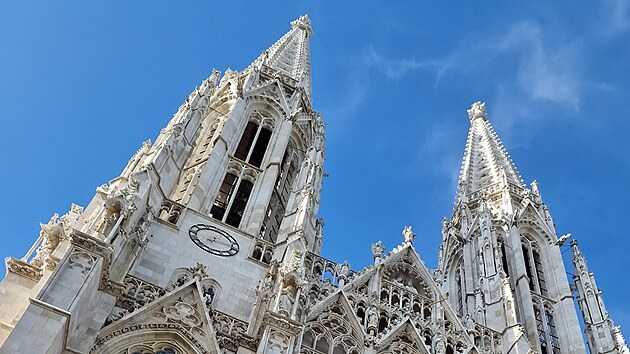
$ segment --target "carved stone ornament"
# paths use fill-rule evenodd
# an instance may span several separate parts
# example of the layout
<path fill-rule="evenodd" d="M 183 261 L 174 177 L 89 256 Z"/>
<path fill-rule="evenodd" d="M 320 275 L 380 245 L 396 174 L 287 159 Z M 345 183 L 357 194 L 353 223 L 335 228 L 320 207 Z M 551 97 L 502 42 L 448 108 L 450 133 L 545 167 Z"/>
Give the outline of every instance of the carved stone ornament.
<path fill-rule="evenodd" d="M 7 272 L 13 273 L 30 279 L 36 282 L 40 280 L 43 275 L 43 270 L 40 268 L 15 258 L 10 257 L 6 259 L 6 266 Z"/>
<path fill-rule="evenodd" d="M 413 233 L 412 228 L 411 226 L 405 226 L 402 233 L 404 242 L 404 245 L 412 245 L 415 238 L 416 235 Z"/>
<path fill-rule="evenodd" d="M 381 258 L 385 250 L 385 248 L 382 242 L 382 241 L 379 240 L 379 241 L 373 244 L 372 244 L 371 248 L 374 259 Z"/>

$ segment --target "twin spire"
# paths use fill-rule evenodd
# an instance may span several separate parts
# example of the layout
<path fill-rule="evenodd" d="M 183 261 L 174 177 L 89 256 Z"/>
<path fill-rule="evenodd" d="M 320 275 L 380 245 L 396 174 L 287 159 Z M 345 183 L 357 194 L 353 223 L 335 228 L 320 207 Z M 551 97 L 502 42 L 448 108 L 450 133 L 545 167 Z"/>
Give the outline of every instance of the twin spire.
<path fill-rule="evenodd" d="M 526 188 L 522 178 L 490 123 L 486 114 L 485 103 L 476 101 L 467 112 L 471 123 L 466 145 L 457 188 L 456 204 L 463 200 L 472 201 L 492 192 L 497 188 L 512 186 Z M 291 29 L 258 57 L 254 63 L 268 67 L 296 81 L 298 86 L 303 87 L 310 97 L 311 93 L 311 77 L 309 40 L 313 33 L 310 20 L 306 14 L 291 22 Z"/>
<path fill-rule="evenodd" d="M 486 113 L 485 102 L 474 102 L 468 112 L 471 125 L 469 130 L 457 188 L 456 204 L 462 201 L 473 201 L 504 187 L 514 186 L 525 189 L 525 185 L 517 169 L 489 121 Z"/>

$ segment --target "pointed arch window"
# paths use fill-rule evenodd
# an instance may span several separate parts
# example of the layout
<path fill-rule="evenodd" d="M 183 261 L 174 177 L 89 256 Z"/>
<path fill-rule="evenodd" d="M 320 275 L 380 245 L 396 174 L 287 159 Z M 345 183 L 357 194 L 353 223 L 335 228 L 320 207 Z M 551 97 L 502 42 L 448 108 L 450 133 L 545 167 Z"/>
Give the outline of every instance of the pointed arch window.
<path fill-rule="evenodd" d="M 254 176 L 254 171 L 241 165 L 231 163 L 231 165 L 220 187 L 216 198 L 211 208 L 211 217 L 222 221 L 227 224 L 235 227 L 239 227 L 245 209 L 253 188 Z"/>
<path fill-rule="evenodd" d="M 508 260 L 508 254 L 507 256 L 505 241 L 501 238 L 498 239 L 499 250 L 501 253 L 502 266 L 503 270 L 508 277 L 510 276 Z"/>
<path fill-rule="evenodd" d="M 541 353 L 546 354 L 561 354 L 561 349 L 559 343 L 553 312 L 551 304 L 541 300 L 541 298 L 536 298 L 538 302 L 534 304 L 534 312 L 537 326 L 537 330 L 541 348 Z"/>
<path fill-rule="evenodd" d="M 259 237 L 265 240 L 272 242 L 276 241 L 280 226 L 286 210 L 286 206 L 289 198 L 293 182 L 295 178 L 297 169 L 299 165 L 299 158 L 297 150 L 294 148 L 294 144 L 291 140 L 287 147 L 280 169 L 265 217 L 259 233 Z"/>
<path fill-rule="evenodd" d="M 536 242 L 527 238 L 522 239 L 522 246 L 524 261 L 526 269 L 526 273 L 529 279 L 530 290 L 539 294 L 546 296 L 548 295 L 544 269 L 542 261 L 540 248 Z"/>
<path fill-rule="evenodd" d="M 461 258 L 457 264 L 455 272 L 455 308 L 460 316 L 464 316 L 465 304 L 465 269 L 463 265 L 463 261 Z"/>
<path fill-rule="evenodd" d="M 256 167 L 260 167 L 271 138 L 273 121 L 270 117 L 262 115 L 262 113 L 255 111 L 251 116 L 246 126 L 238 146 L 234 154 L 235 157 Z"/>

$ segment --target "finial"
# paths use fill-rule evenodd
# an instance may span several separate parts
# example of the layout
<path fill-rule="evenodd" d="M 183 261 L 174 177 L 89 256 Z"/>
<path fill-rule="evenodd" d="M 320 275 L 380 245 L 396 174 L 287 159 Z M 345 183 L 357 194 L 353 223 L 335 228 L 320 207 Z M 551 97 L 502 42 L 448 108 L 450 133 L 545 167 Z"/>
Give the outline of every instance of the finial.
<path fill-rule="evenodd" d="M 571 247 L 573 252 L 573 256 L 576 257 L 581 255 L 581 252 L 578 247 L 578 240 L 576 239 L 574 239 L 570 241 L 570 247 Z"/>
<path fill-rule="evenodd" d="M 381 258 L 385 250 L 385 248 L 381 241 L 379 240 L 378 242 L 371 245 L 371 249 L 373 254 L 373 256 L 375 263 L 379 261 Z"/>
<path fill-rule="evenodd" d="M 207 277 L 207 266 L 201 263 L 197 262 L 197 264 L 193 267 L 189 268 L 189 270 L 192 274 L 193 278 L 194 278 L 200 281 L 204 278 Z"/>
<path fill-rule="evenodd" d="M 530 185 L 531 187 L 532 193 L 537 196 L 540 196 L 540 192 L 539 187 L 537 180 L 533 180 Z"/>
<path fill-rule="evenodd" d="M 416 235 L 412 232 L 412 227 L 410 226 L 405 226 L 402 233 L 404 241 L 404 245 L 408 246 L 412 245 Z"/>
<path fill-rule="evenodd" d="M 487 120 L 487 117 L 485 103 L 480 101 L 477 101 L 471 105 L 471 108 L 467 111 L 471 124 L 475 119 L 479 118 L 482 118 Z"/>
<path fill-rule="evenodd" d="M 302 16 L 301 16 L 297 19 L 291 22 L 292 29 L 297 27 L 306 31 L 309 37 L 313 34 L 310 18 L 306 14 Z"/>

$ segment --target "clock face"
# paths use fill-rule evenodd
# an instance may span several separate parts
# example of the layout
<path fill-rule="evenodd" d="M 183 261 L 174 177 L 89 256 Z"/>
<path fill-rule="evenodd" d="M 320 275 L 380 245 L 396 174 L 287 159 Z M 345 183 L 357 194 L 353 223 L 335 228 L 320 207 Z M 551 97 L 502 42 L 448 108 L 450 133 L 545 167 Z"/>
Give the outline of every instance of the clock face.
<path fill-rule="evenodd" d="M 232 236 L 223 230 L 211 225 L 201 224 L 195 224 L 189 230 L 189 235 L 192 241 L 199 247 L 209 253 L 219 256 L 232 256 L 238 253 L 239 249 L 239 245 L 233 236 Z"/>

